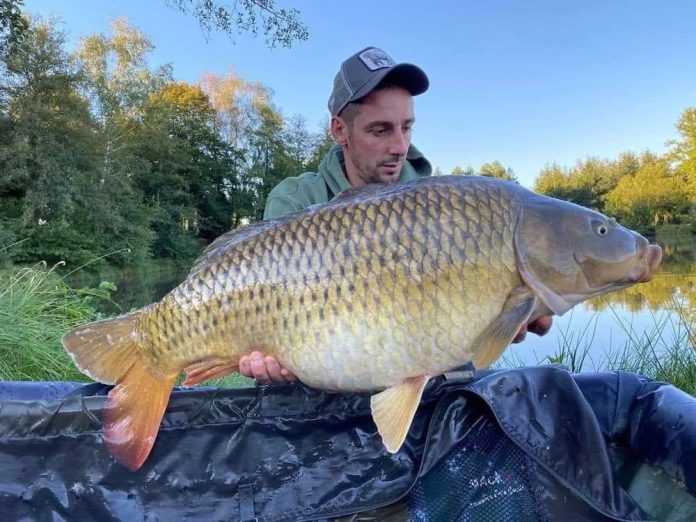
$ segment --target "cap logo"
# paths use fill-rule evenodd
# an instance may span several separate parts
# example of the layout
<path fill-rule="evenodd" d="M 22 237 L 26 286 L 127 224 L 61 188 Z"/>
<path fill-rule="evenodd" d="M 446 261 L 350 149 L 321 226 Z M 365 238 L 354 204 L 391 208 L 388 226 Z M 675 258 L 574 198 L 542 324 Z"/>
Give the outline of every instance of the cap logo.
<path fill-rule="evenodd" d="M 371 48 L 358 55 L 359 59 L 372 71 L 388 67 L 395 65 L 395 61 L 383 51 L 381 49 Z"/>

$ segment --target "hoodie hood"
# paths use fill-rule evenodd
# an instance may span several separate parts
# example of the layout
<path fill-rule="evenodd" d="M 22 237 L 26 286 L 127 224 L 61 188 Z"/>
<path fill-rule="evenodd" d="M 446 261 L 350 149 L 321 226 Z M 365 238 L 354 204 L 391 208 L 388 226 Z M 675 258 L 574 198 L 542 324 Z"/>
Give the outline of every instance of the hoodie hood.
<path fill-rule="evenodd" d="M 334 145 L 319 165 L 318 172 L 324 179 L 329 189 L 334 196 L 351 187 L 349 182 L 345 173 L 345 161 L 342 149 L 339 145 Z M 430 163 L 415 146 L 410 145 L 403 168 L 398 182 L 404 182 L 419 178 L 427 177 L 432 175 L 432 167 Z"/>

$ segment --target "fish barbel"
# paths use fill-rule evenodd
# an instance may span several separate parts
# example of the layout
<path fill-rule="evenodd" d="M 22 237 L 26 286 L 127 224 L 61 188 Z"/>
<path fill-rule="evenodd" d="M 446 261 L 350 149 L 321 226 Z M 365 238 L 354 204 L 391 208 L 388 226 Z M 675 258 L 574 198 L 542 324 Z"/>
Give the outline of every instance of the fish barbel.
<path fill-rule="evenodd" d="M 258 348 L 269 353 L 307 385 L 325 390 L 378 392 L 371 399 L 373 417 L 386 448 L 393 453 L 402 445 L 428 379 L 471 361 L 479 369 L 495 361 L 523 326 L 540 315 L 561 314 L 588 298 L 649 280 L 661 261 L 661 249 L 598 212 L 535 193 L 508 181 L 466 176 L 440 176 L 403 184 L 379 184 L 348 190 L 327 204 L 225 233 L 213 242 L 196 262 L 185 281 L 156 303 L 130 314 L 81 326 L 64 335 L 62 343 L 80 370 L 96 381 L 114 385 L 105 405 L 104 433 L 109 450 L 130 469 L 140 468 L 152 448 L 172 387 L 183 369 L 187 386 L 237 370 L 240 357 Z"/>

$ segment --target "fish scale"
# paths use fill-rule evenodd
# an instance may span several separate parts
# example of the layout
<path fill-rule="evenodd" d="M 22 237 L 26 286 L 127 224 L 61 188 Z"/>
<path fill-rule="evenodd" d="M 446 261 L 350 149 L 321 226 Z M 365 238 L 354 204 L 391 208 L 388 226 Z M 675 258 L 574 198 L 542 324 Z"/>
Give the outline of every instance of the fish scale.
<path fill-rule="evenodd" d="M 235 370 L 241 356 L 255 349 L 265 350 L 309 386 L 336 391 L 382 391 L 372 397 L 372 411 L 380 434 L 389 452 L 399 449 L 428 379 L 469 361 L 486 366 L 496 359 L 526 322 L 545 313 L 561 314 L 581 300 L 648 279 L 662 258 L 658 247 L 648 247 L 646 240 L 594 211 L 539 195 L 511 183 L 484 178 L 448 176 L 395 185 L 380 185 L 348 190 L 328 204 L 226 233 L 214 241 L 197 261 L 185 281 L 157 303 L 133 314 L 74 329 L 62 339 L 77 366 L 94 378 L 117 384 L 107 402 L 105 437 L 110 451 L 133 470 L 140 466 L 150 451 L 172 384 L 183 369 L 187 374 L 187 386 Z M 607 233 L 594 234 L 599 222 Z"/>

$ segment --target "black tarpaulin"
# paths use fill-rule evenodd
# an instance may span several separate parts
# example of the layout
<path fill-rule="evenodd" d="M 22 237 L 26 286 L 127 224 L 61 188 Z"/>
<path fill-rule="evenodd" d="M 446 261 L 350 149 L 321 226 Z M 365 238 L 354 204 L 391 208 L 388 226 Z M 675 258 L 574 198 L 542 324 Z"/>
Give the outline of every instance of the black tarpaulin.
<path fill-rule="evenodd" d="M 620 479 L 629 462 L 654 464 L 684 485 L 687 492 L 696 492 L 696 400 L 674 388 L 620 372 L 572 375 L 559 367 L 538 367 L 481 374 L 473 383 L 439 378 L 428 387 L 404 447 L 393 456 L 384 449 L 370 415 L 368 394 L 327 394 L 297 384 L 229 389 L 174 390 L 152 453 L 141 469 L 133 473 L 119 464 L 107 452 L 102 440 L 100 417 L 108 387 L 70 383 L 0 383 L 0 520 L 233 520 L 292 521 L 325 519 L 378 508 L 404 499 L 434 468 L 476 430 L 494 423 L 500 434 L 538 469 L 538 486 L 572 496 L 598 519 L 637 520 L 646 516 Z M 563 506 L 549 506 L 555 516 L 563 516 Z"/>

